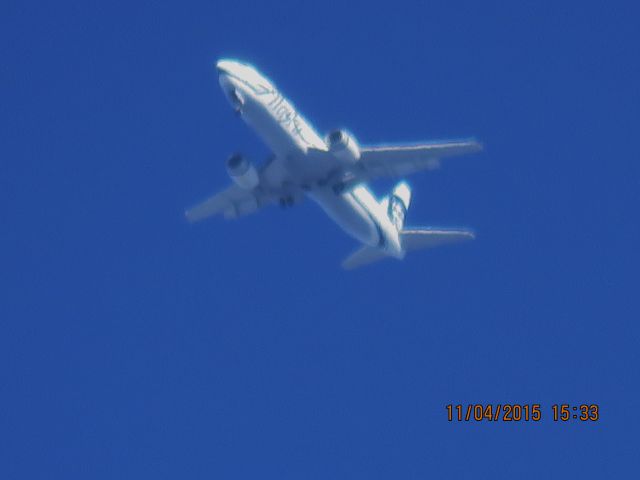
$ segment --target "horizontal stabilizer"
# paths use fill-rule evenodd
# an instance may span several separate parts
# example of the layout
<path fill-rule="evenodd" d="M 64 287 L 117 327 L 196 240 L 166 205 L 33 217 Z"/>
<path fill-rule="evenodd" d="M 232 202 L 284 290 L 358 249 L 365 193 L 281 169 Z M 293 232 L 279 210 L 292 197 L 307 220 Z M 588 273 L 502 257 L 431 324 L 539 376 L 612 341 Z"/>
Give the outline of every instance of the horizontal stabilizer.
<path fill-rule="evenodd" d="M 342 262 L 342 266 L 344 269 L 351 270 L 377 261 L 387 257 L 384 251 L 380 248 L 368 246 L 363 246 L 363 247 L 354 252 L 346 259 Z"/>
<path fill-rule="evenodd" d="M 400 232 L 400 239 L 403 250 L 409 251 L 427 248 L 431 248 L 443 245 L 456 243 L 467 240 L 471 240 L 475 238 L 475 234 L 471 229 L 457 228 L 423 227 L 415 227 L 413 228 L 408 228 Z"/>

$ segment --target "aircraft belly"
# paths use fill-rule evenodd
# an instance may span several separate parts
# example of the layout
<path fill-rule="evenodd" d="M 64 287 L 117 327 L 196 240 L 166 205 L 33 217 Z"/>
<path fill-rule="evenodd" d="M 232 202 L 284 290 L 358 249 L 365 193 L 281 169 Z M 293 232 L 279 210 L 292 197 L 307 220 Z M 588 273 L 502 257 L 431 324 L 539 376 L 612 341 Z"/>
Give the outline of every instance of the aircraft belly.
<path fill-rule="evenodd" d="M 346 192 L 338 195 L 329 189 L 311 191 L 310 196 L 327 214 L 330 218 L 334 221 L 347 233 L 362 243 L 373 246 L 379 245 L 381 236 L 380 232 L 374 220 L 371 215 L 358 201 L 351 192 Z"/>
<path fill-rule="evenodd" d="M 247 102 L 242 111 L 242 116 L 245 121 L 258 135 L 273 152 L 277 154 L 284 155 L 294 151 L 304 151 L 296 140 L 288 131 L 283 128 L 263 106 L 258 104 Z"/>

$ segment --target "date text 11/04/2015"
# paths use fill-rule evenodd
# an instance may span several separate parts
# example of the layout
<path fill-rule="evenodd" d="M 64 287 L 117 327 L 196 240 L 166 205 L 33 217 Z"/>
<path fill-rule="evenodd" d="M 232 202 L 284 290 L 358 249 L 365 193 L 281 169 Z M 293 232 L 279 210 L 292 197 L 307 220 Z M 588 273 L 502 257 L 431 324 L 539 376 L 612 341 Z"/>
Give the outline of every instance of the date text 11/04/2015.
<path fill-rule="evenodd" d="M 543 410 L 540 404 L 517 404 L 450 404 L 446 405 L 447 421 L 468 421 L 511 422 L 526 421 L 537 422 L 543 420 Z M 600 419 L 598 404 L 555 404 L 550 407 L 550 413 L 553 421 L 567 422 L 571 421 L 586 422 L 594 422 Z"/>

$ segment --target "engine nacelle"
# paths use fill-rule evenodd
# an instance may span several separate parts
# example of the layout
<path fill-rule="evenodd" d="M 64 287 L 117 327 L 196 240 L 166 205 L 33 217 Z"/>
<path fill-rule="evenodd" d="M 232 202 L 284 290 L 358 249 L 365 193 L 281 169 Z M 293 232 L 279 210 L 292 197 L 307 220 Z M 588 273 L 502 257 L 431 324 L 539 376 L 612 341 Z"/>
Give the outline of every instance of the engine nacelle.
<path fill-rule="evenodd" d="M 251 190 L 259 185 L 259 177 L 256 169 L 246 158 L 239 154 L 233 154 L 226 162 L 227 171 L 232 180 L 243 189 Z"/>
<path fill-rule="evenodd" d="M 350 164 L 356 163 L 360 158 L 360 149 L 358 144 L 354 137 L 344 130 L 334 130 L 327 135 L 326 142 L 329 148 L 329 150 L 335 157 L 344 162 Z"/>

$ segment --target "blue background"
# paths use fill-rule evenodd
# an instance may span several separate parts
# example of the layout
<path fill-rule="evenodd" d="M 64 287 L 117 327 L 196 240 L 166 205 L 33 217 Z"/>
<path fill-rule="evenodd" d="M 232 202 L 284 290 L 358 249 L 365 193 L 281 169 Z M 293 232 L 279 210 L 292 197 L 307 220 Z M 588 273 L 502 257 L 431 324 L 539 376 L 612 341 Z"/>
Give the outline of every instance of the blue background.
<path fill-rule="evenodd" d="M 639 331 L 638 285 L 640 225 L 638 10 L 629 2 L 391 2 L 387 4 L 328 2 L 11 2 L 4 2 L 0 19 L 2 103 L 0 178 L 0 478 L 601 478 L 638 469 Z M 414 200 L 407 222 L 414 224 L 474 226 L 479 236 L 473 243 L 413 254 L 404 262 L 387 261 L 356 272 L 342 272 L 338 263 L 357 246 L 311 202 L 283 212 L 275 207 L 233 223 L 218 219 L 192 226 L 183 220 L 183 209 L 228 183 L 223 160 L 238 149 L 259 163 L 269 152 L 230 109 L 218 85 L 213 62 L 224 55 L 255 63 L 321 132 L 348 126 L 363 144 L 475 135 L 487 145 L 483 153 L 449 161 L 440 171 L 413 176 Z M 544 419 L 538 423 L 451 423 L 446 420 L 446 403 L 542 403 Z M 598 423 L 552 422 L 552 403 L 599 403 L 602 417 Z M 388 180 L 372 185 L 379 196 L 392 186 Z"/>

